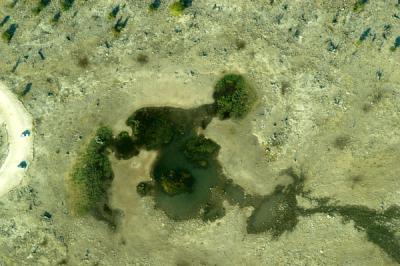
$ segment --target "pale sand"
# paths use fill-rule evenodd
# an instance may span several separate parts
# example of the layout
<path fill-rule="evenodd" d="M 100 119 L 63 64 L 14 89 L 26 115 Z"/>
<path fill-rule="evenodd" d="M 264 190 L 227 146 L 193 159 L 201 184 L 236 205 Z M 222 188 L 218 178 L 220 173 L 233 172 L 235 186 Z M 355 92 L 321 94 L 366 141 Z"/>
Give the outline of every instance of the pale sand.
<path fill-rule="evenodd" d="M 8 140 L 8 154 L 3 164 L 0 169 L 0 196 L 3 195 L 19 184 L 20 184 L 26 173 L 27 168 L 21 168 L 17 166 L 23 161 L 25 161 L 29 164 L 32 160 L 33 156 L 33 137 L 32 135 L 33 123 L 31 117 L 22 104 L 17 98 L 4 84 L 0 83 L 0 116 L 6 125 Z M 28 129 L 31 133 L 30 136 L 23 137 L 21 133 Z"/>

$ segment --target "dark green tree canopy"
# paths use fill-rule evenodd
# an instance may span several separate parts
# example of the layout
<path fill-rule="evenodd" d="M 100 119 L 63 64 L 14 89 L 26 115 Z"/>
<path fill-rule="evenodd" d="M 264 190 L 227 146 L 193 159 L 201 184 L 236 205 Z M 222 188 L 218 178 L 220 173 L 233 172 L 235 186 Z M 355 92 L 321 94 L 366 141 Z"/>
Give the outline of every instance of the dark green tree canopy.
<path fill-rule="evenodd" d="M 247 83 L 245 79 L 242 75 L 234 74 L 227 74 L 217 82 L 214 92 L 213 97 L 215 101 L 217 115 L 222 119 L 236 118 L 238 119 L 242 118 L 247 114 L 248 114 L 255 102 L 256 98 L 256 94 L 253 88 Z"/>

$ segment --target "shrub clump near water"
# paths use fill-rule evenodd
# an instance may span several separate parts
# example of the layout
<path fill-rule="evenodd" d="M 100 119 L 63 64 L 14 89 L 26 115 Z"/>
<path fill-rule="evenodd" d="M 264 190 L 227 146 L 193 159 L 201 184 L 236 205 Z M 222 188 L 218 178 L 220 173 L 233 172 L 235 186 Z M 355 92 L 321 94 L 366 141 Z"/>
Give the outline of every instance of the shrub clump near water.
<path fill-rule="evenodd" d="M 148 195 L 152 192 L 154 187 L 152 182 L 146 181 L 148 182 L 141 182 L 137 185 L 136 190 L 139 195 L 143 197 Z"/>
<path fill-rule="evenodd" d="M 95 213 L 102 212 L 108 201 L 107 191 L 113 179 L 113 173 L 110 161 L 109 162 L 107 147 L 111 144 L 113 136 L 110 128 L 102 127 L 97 130 L 95 137 L 90 142 L 86 150 L 80 156 L 73 169 L 71 176 L 71 187 L 72 193 L 71 198 L 73 210 L 78 214 L 84 214 L 90 212 Z"/>
<path fill-rule="evenodd" d="M 193 163 L 200 167 L 206 167 L 208 164 L 207 159 L 216 157 L 220 149 L 220 146 L 212 140 L 204 137 L 204 134 L 199 136 L 193 137 L 187 140 L 184 146 L 184 150 L 183 152 L 186 158 L 187 158 Z"/>
<path fill-rule="evenodd" d="M 192 192 L 192 188 L 194 183 L 194 179 L 190 172 L 186 170 L 181 169 L 173 170 L 171 169 L 162 174 L 159 182 L 164 192 L 170 196 L 174 196 L 183 193 L 188 193 Z"/>
<path fill-rule="evenodd" d="M 139 154 L 139 152 L 137 149 L 134 141 L 127 131 L 121 131 L 114 140 L 113 142 L 113 146 L 115 151 L 115 155 L 117 159 L 128 159 Z"/>
<path fill-rule="evenodd" d="M 227 119 L 231 118 L 238 119 L 243 118 L 247 114 L 248 114 L 255 102 L 256 98 L 255 92 L 251 86 L 247 83 L 245 79 L 242 75 L 234 74 L 227 74 L 221 79 L 216 84 L 213 96 L 214 100 L 215 100 L 216 112 L 220 119 Z"/>
<path fill-rule="evenodd" d="M 148 150 L 156 150 L 169 143 L 172 139 L 174 135 L 174 124 L 169 119 L 167 114 L 167 110 L 163 108 L 149 108 L 145 109 L 142 109 L 134 113 L 125 123 L 132 128 L 133 133 L 137 140 L 138 147 L 143 147 Z"/>

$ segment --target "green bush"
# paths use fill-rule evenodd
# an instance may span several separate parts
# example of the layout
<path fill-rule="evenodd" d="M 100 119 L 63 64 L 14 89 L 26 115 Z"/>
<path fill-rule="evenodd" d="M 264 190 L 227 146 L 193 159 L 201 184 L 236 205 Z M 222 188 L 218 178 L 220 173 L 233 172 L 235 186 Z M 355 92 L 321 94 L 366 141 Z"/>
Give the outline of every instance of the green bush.
<path fill-rule="evenodd" d="M 113 178 L 113 173 L 108 156 L 107 146 L 111 143 L 113 137 L 111 129 L 103 127 L 96 132 L 96 136 L 91 140 L 85 152 L 79 157 L 71 174 L 72 188 L 72 195 L 73 209 L 78 213 L 83 214 L 91 211 L 95 212 L 103 207 L 108 201 L 107 192 Z"/>
<path fill-rule="evenodd" d="M 121 131 L 115 139 L 113 145 L 115 150 L 115 154 L 118 160 L 119 159 L 128 159 L 139 154 L 139 152 L 137 148 L 136 147 L 135 143 L 129 133 L 125 131 Z"/>
<path fill-rule="evenodd" d="M 133 133 L 137 140 L 137 144 L 140 146 L 144 146 L 147 150 L 153 150 L 160 149 L 164 145 L 170 143 L 174 135 L 174 125 L 167 116 L 165 108 L 143 108 L 134 113 L 125 123 L 132 128 Z"/>
<path fill-rule="evenodd" d="M 199 136 L 193 137 L 187 140 L 185 143 L 183 152 L 186 158 L 187 158 L 198 166 L 203 167 L 207 166 L 207 161 L 208 159 L 216 156 L 220 150 L 220 146 L 216 143 L 210 139 L 205 138 L 203 134 Z"/>
<path fill-rule="evenodd" d="M 243 76 L 235 74 L 228 74 L 221 79 L 217 82 L 213 96 L 215 101 L 217 115 L 218 115 L 220 119 L 237 118 L 237 119 L 242 118 L 250 111 L 256 99 L 256 95 L 254 90 L 247 83 Z"/>
<path fill-rule="evenodd" d="M 75 1 L 76 0 L 63 0 L 61 4 L 63 10 L 66 11 L 70 9 L 73 5 Z"/>

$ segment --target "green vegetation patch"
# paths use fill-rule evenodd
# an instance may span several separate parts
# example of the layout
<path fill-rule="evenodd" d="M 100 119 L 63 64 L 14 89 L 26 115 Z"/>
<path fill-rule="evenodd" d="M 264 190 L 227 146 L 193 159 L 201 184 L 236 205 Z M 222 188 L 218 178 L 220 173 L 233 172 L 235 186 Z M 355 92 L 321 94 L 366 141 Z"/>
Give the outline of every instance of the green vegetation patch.
<path fill-rule="evenodd" d="M 128 159 L 139 154 L 139 152 L 134 141 L 127 131 L 121 131 L 114 140 L 113 142 L 113 146 L 115 151 L 115 156 L 119 159 Z"/>
<path fill-rule="evenodd" d="M 141 109 L 134 113 L 125 123 L 132 128 L 133 133 L 137 140 L 139 147 L 143 147 L 148 150 L 154 150 L 159 149 L 163 146 L 171 142 L 174 135 L 174 125 L 168 117 L 168 110 L 164 108 L 147 108 L 145 109 Z"/>
<path fill-rule="evenodd" d="M 192 5 L 192 0 L 181 0 L 174 2 L 170 7 L 170 11 L 173 16 L 178 16 L 182 15 L 184 10 Z"/>
<path fill-rule="evenodd" d="M 188 193 L 192 192 L 193 188 L 194 181 L 195 181 L 191 173 L 187 170 L 182 169 L 178 169 L 176 170 L 169 170 L 163 173 L 159 182 L 162 188 L 165 193 L 171 196 L 174 196 L 183 193 Z"/>
<path fill-rule="evenodd" d="M 207 159 L 216 157 L 220 149 L 220 146 L 212 140 L 204 137 L 204 135 L 200 135 L 195 137 L 189 138 L 185 143 L 183 152 L 186 157 L 187 158 L 198 166 L 201 167 L 206 167 L 208 164 Z"/>
<path fill-rule="evenodd" d="M 102 127 L 97 130 L 95 137 L 90 142 L 86 149 L 79 157 L 73 169 L 71 176 L 71 198 L 73 210 L 78 214 L 92 213 L 95 214 L 101 213 L 108 201 L 107 191 L 110 186 L 113 179 L 113 173 L 108 156 L 107 146 L 112 142 L 112 130 L 106 127 Z"/>
<path fill-rule="evenodd" d="M 232 74 L 228 74 L 218 81 L 215 87 L 213 96 L 215 101 L 217 115 L 222 119 L 234 118 L 238 119 L 242 118 L 249 113 L 256 100 L 256 96 L 255 92 L 251 86 L 247 83 L 245 79 L 242 75 Z"/>

